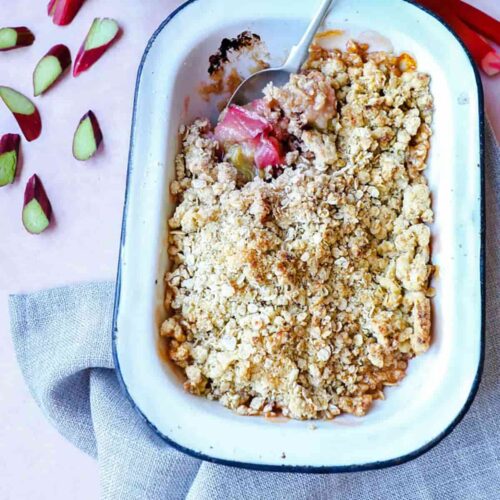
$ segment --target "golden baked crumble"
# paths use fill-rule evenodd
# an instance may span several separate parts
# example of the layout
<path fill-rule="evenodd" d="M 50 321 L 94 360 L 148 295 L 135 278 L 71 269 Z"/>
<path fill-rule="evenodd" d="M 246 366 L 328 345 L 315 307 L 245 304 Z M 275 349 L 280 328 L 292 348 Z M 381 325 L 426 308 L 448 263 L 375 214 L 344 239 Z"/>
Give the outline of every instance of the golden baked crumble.
<path fill-rule="evenodd" d="M 431 135 L 432 99 L 429 89 L 429 77 L 412 67 L 402 72 L 399 58 L 387 52 L 370 53 L 353 42 L 344 53 L 313 48 L 305 68 L 282 88 L 266 87 L 264 99 L 270 119 L 279 119 L 289 135 L 286 161 L 278 173 L 270 167 L 247 183 L 230 161 L 220 158 L 220 147 L 207 120 L 198 120 L 182 130 L 182 150 L 176 160 L 176 179 L 170 187 L 179 202 L 170 223 L 168 251 L 174 266 L 166 276 L 167 290 L 166 305 L 169 317 L 161 328 L 171 359 L 184 370 L 188 391 L 217 401 L 243 415 L 282 415 L 298 419 L 332 418 L 343 412 L 363 416 L 375 399 L 383 399 L 383 386 L 396 384 L 404 377 L 409 359 L 428 349 L 431 331 L 430 276 L 430 228 L 432 217 L 430 192 L 423 174 Z"/>

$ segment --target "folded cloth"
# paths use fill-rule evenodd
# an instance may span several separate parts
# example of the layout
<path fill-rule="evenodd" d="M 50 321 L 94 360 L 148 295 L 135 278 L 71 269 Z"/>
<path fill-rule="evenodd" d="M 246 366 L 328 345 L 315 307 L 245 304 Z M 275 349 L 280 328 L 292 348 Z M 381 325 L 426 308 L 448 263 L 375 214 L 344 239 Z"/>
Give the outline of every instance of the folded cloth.
<path fill-rule="evenodd" d="M 487 130 L 486 169 L 487 260 L 486 265 L 487 308 L 486 323 L 486 360 L 482 383 L 475 401 L 467 415 L 450 436 L 429 452 L 414 461 L 383 470 L 344 474 L 299 474 L 258 472 L 201 462 L 171 448 L 153 433 L 135 412 L 121 391 L 114 371 L 111 350 L 111 324 L 114 287 L 112 283 L 94 283 L 10 297 L 12 332 L 19 363 L 29 388 L 40 407 L 60 433 L 82 450 L 98 459 L 104 499 L 297 499 L 422 499 L 500 499 L 500 337 L 495 328 L 500 322 L 500 244 L 498 231 L 500 218 L 500 153 L 490 130 Z"/>

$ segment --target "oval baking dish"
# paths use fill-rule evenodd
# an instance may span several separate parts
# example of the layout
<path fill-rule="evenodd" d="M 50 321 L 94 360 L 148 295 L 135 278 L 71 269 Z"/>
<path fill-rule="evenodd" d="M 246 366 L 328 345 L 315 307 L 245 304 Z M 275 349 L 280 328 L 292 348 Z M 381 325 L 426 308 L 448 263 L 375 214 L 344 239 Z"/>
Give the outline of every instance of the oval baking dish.
<path fill-rule="evenodd" d="M 169 265 L 166 252 L 167 220 L 174 210 L 168 187 L 173 178 L 179 126 L 199 116 L 215 116 L 215 104 L 205 102 L 198 93 L 198 84 L 207 79 L 208 56 L 216 51 L 221 39 L 249 30 L 260 35 L 270 51 L 272 63 L 277 64 L 299 37 L 314 9 L 314 2 L 287 0 L 241 2 L 232 10 L 226 0 L 189 0 L 168 17 L 151 38 L 140 66 L 136 89 L 113 327 L 113 348 L 116 371 L 125 394 L 147 422 L 169 444 L 196 457 L 230 465 L 279 471 L 340 472 L 379 468 L 405 462 L 429 450 L 455 427 L 471 405 L 479 383 L 483 356 L 483 313 L 484 309 L 483 250 L 484 245 L 482 135 L 483 117 L 481 88 L 477 72 L 460 42 L 440 20 L 406 0 L 338 0 L 324 26 L 354 32 L 375 30 L 391 40 L 396 52 L 409 52 L 418 62 L 419 70 L 430 74 L 435 106 L 432 143 L 427 172 L 435 216 L 433 227 L 433 263 L 439 267 L 434 305 L 433 344 L 425 355 L 412 360 L 401 385 L 385 389 L 386 401 L 376 403 L 364 418 L 343 415 L 331 421 L 287 421 L 274 423 L 262 417 L 242 417 L 213 402 L 187 393 L 173 370 L 160 359 L 157 346 L 158 329 L 163 319 L 164 274 Z M 191 103 L 186 113 L 186 98 Z"/>

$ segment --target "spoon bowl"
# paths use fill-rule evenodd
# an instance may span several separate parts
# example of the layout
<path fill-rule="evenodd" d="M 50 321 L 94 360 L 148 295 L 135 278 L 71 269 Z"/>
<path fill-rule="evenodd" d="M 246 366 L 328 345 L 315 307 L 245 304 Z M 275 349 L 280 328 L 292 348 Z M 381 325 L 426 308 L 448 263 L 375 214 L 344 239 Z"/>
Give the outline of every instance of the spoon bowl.
<path fill-rule="evenodd" d="M 271 82 L 277 86 L 281 86 L 287 83 L 291 73 L 297 73 L 308 56 L 309 48 L 319 27 L 327 15 L 328 11 L 334 0 L 321 0 L 320 5 L 317 12 L 309 24 L 299 43 L 292 48 L 286 61 L 281 67 L 262 70 L 253 74 L 241 83 L 229 100 L 228 106 L 232 104 L 243 105 L 261 97 L 263 89 Z"/>
<path fill-rule="evenodd" d="M 254 100 L 261 98 L 263 89 L 271 82 L 278 87 L 286 84 L 290 77 L 290 72 L 282 68 L 271 68 L 256 72 L 242 82 L 231 97 L 229 104 L 244 105 Z"/>

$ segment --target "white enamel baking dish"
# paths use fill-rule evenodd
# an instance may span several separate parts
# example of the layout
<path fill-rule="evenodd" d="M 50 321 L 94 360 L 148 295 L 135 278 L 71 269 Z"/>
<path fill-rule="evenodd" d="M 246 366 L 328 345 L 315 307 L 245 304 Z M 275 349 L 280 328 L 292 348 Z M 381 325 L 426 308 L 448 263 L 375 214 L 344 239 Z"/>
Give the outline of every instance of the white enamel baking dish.
<path fill-rule="evenodd" d="M 123 390 L 148 424 L 172 446 L 199 458 L 232 465 L 270 470 L 337 472 L 378 468 L 405 462 L 429 450 L 454 428 L 468 409 L 477 390 L 482 369 L 484 290 L 483 284 L 482 145 L 482 98 L 478 75 L 463 47 L 445 25 L 424 10 L 404 0 L 338 0 L 325 25 L 354 32 L 370 29 L 389 37 L 397 52 L 407 51 L 416 57 L 420 69 L 432 75 L 432 89 L 435 99 L 434 133 L 428 171 L 436 219 L 433 228 L 433 262 L 439 267 L 434 304 L 434 340 L 428 353 L 410 362 L 407 376 L 398 387 L 386 388 L 386 401 L 378 401 L 363 419 L 344 415 L 332 421 L 309 422 L 291 421 L 275 423 L 260 417 L 240 417 L 216 403 L 185 393 L 180 380 L 159 357 L 157 346 L 158 328 L 165 314 L 162 307 L 164 292 L 163 277 L 168 264 L 165 246 L 168 216 L 175 210 L 167 189 L 173 177 L 179 125 L 201 115 L 215 116 L 214 106 L 203 101 L 196 90 L 200 81 L 207 80 L 207 59 L 218 47 L 221 39 L 248 29 L 260 35 L 269 48 L 274 64 L 279 63 L 300 35 L 315 7 L 315 1 L 291 0 L 254 0 L 246 2 L 227 0 L 190 0 L 165 20 L 149 42 L 139 69 L 135 100 L 114 320 L 113 341 L 115 365 Z M 185 100 L 190 97 L 189 113 L 185 112 Z"/>

